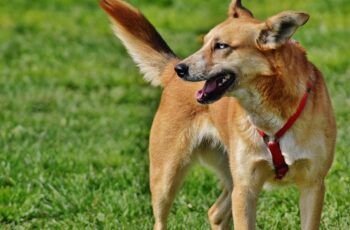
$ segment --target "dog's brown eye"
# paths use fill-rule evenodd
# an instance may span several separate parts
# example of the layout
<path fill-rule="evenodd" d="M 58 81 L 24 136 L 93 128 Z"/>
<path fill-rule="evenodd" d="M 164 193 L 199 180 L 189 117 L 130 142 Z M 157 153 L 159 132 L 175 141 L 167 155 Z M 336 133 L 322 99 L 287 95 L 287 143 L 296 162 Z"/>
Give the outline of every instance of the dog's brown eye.
<path fill-rule="evenodd" d="M 229 48 L 230 46 L 228 44 L 224 43 L 218 43 L 220 42 L 216 43 L 215 42 L 214 49 L 216 50 Z"/>

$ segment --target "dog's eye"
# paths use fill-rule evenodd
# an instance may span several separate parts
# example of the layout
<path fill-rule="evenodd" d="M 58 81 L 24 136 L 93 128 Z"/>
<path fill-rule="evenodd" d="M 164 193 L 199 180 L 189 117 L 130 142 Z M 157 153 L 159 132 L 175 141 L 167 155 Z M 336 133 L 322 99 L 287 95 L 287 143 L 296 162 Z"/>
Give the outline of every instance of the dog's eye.
<path fill-rule="evenodd" d="M 221 43 L 217 42 L 219 43 L 215 43 L 214 48 L 216 50 L 221 49 L 225 49 L 231 47 L 227 44 L 225 43 Z"/>

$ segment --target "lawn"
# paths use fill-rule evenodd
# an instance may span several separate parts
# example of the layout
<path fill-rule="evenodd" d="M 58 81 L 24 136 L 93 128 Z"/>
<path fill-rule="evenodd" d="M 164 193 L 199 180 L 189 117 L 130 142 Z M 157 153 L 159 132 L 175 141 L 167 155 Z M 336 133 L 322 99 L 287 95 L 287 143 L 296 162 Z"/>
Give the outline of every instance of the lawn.
<path fill-rule="evenodd" d="M 0 229 L 150 229 L 153 221 L 151 208 L 148 175 L 148 136 L 154 113 L 158 105 L 161 90 L 150 86 L 144 81 L 119 41 L 113 37 L 107 18 L 95 0 L 10 0 L 1 0 L 0 5 Z M 350 53 L 350 0 L 300 1 L 245 0 L 246 4 L 260 19 L 287 9 L 303 10 L 312 14 L 309 23 L 301 29 L 295 37 L 308 50 L 309 58 L 324 72 L 337 115 L 338 137 L 335 162 L 326 180 L 327 189 L 321 229 L 350 229 L 349 209 L 350 195 Z M 134 5 L 138 6 L 158 29 L 176 53 L 182 58 L 199 48 L 198 37 L 225 18 L 228 1 L 210 0 L 130 0 Z M 207 210 L 221 191 L 215 178 L 209 171 L 196 166 L 191 172 L 173 206 L 169 221 L 169 229 L 208 229 Z M 290 187 L 261 193 L 258 211 L 258 229 L 300 229 L 297 202 L 298 195 L 295 188 Z"/>

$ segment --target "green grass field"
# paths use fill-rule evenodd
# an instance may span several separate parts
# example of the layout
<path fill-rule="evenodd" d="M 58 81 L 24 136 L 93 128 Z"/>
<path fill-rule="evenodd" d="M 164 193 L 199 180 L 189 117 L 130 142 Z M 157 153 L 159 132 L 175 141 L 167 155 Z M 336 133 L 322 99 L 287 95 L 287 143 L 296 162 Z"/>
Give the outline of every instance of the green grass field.
<path fill-rule="evenodd" d="M 113 37 L 107 18 L 95 0 L 34 0 L 1 0 L 0 5 L 0 229 L 150 229 L 153 223 L 148 178 L 148 135 L 152 120 L 159 101 L 160 89 L 151 87 L 144 81 L 119 41 Z M 338 136 L 335 162 L 327 178 L 327 189 L 321 229 L 350 229 L 349 209 L 350 195 L 350 57 L 350 0 L 275 1 L 269 0 L 245 0 L 246 4 L 260 19 L 287 9 L 302 10 L 311 13 L 311 20 L 295 36 L 308 51 L 309 57 L 322 71 L 325 75 L 337 116 Z M 200 47 L 197 37 L 225 18 L 228 1 L 210 0 L 130 0 L 134 5 L 138 6 L 158 29 L 176 53 L 183 58 Z M 196 166 L 191 172 L 173 206 L 169 221 L 169 229 L 209 229 L 206 211 L 221 192 L 216 179 L 209 171 Z M 297 202 L 298 195 L 295 188 L 290 187 L 262 193 L 259 200 L 258 217 L 258 229 L 300 229 Z"/>

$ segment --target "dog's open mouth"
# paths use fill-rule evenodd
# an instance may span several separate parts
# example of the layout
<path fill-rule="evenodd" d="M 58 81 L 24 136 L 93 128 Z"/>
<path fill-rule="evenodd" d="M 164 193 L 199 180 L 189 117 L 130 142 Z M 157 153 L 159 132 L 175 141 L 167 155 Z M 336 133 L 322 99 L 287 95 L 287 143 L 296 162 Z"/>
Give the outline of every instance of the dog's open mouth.
<path fill-rule="evenodd" d="M 204 86 L 201 90 L 197 91 L 197 93 L 196 97 L 198 102 L 202 104 L 207 104 L 212 103 L 220 99 L 231 87 L 235 82 L 236 78 L 235 74 L 232 72 L 221 72 L 215 76 L 210 79 L 206 81 Z"/>

